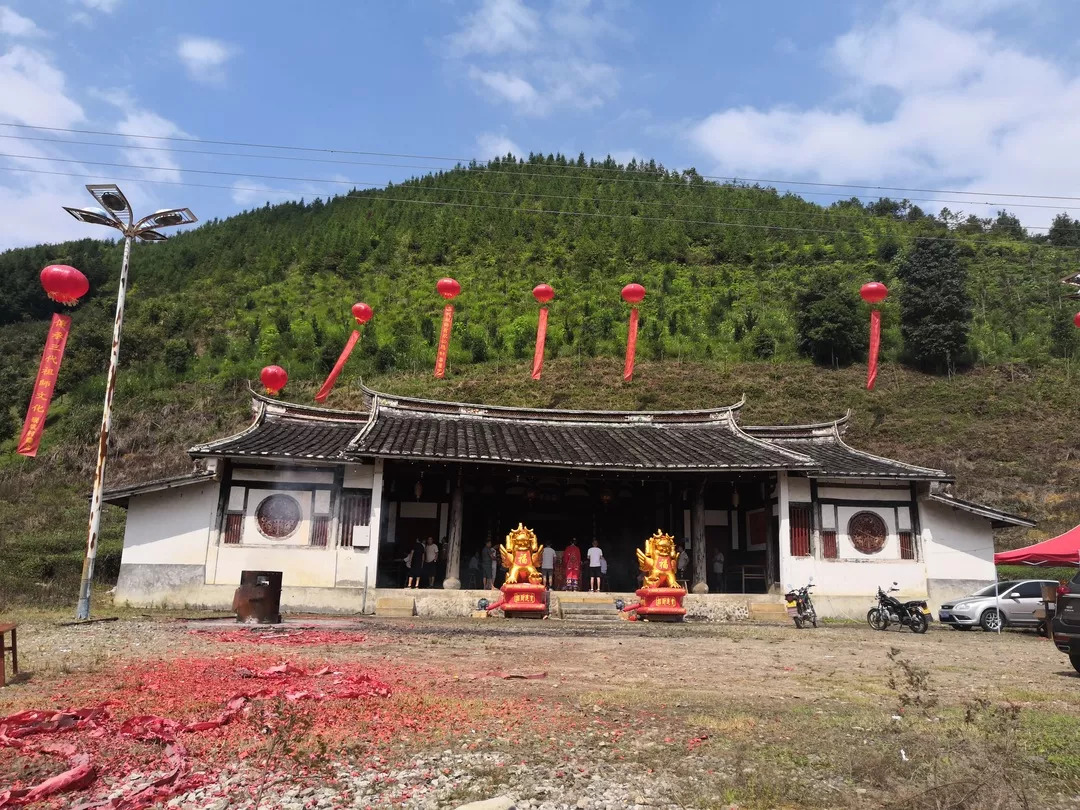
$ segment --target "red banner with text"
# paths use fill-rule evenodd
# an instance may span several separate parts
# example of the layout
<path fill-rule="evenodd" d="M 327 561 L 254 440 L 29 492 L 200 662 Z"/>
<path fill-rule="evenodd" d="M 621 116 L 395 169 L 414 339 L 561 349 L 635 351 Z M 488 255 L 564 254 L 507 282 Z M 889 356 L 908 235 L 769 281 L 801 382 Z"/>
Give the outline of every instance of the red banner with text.
<path fill-rule="evenodd" d="M 35 457 L 39 447 L 52 397 L 65 349 L 71 323 L 71 317 L 54 313 L 45 346 L 23 428 L 16 452 L 24 456 Z"/>
<path fill-rule="evenodd" d="M 315 396 L 315 401 L 321 403 L 327 399 L 338 377 L 342 371 L 360 335 L 358 329 L 353 331 L 337 361 L 327 378 Z"/>
<path fill-rule="evenodd" d="M 446 368 L 454 308 L 452 304 L 447 304 L 444 309 L 441 331 L 437 350 L 437 354 L 434 372 L 434 376 L 440 379 L 444 377 Z"/>
<path fill-rule="evenodd" d="M 532 379 L 536 380 L 540 380 L 543 365 L 547 326 L 548 314 L 548 307 L 542 307 L 539 311 L 539 316 L 535 350 L 532 371 Z"/>
<path fill-rule="evenodd" d="M 880 345 L 881 319 L 881 314 L 879 310 L 873 309 L 871 313 L 870 337 L 868 367 L 867 390 L 873 390 L 878 372 L 878 357 Z"/>
<path fill-rule="evenodd" d="M 632 308 L 630 316 L 629 327 L 624 368 L 624 381 L 631 381 L 632 379 L 634 368 L 639 316 L 637 308 Z"/>

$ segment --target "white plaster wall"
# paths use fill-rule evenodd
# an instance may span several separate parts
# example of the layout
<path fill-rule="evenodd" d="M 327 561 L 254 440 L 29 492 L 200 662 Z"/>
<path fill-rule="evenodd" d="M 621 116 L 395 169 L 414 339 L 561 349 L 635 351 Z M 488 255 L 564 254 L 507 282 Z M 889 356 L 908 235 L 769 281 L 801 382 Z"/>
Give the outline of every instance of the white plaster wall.
<path fill-rule="evenodd" d="M 831 485 L 820 481 L 818 491 L 819 498 L 824 499 L 848 500 L 852 499 L 886 501 L 911 501 L 911 493 L 909 488 L 889 488 L 866 486 L 862 487 L 856 486 L 857 482 L 853 482 L 844 486 Z"/>
<path fill-rule="evenodd" d="M 258 570 L 281 571 L 283 587 L 333 587 L 335 583 L 336 553 L 332 543 L 325 548 L 306 546 L 266 546 L 220 545 L 218 552 L 216 570 L 210 584 L 239 585 L 241 572 L 245 570 Z"/>
<path fill-rule="evenodd" d="M 335 586 L 362 587 L 366 581 L 369 588 L 375 587 L 382 512 L 383 476 L 384 462 L 380 459 L 358 471 L 352 468 L 346 468 L 345 482 L 347 487 L 370 487 L 372 500 L 369 527 L 354 527 L 353 548 L 336 548 Z"/>
<path fill-rule="evenodd" d="M 994 548 L 993 531 L 989 520 L 930 500 L 921 500 L 920 505 L 923 547 L 929 579 L 981 580 L 994 581 L 996 574 L 993 560 Z"/>
<path fill-rule="evenodd" d="M 209 533 L 216 512 L 219 483 L 213 480 L 203 483 L 145 494 L 132 496 L 128 507 L 121 564 L 204 564 Z"/>
<path fill-rule="evenodd" d="M 896 510 L 892 508 L 877 508 L 869 506 L 841 506 L 837 508 L 838 524 L 838 553 L 840 558 L 862 561 L 867 560 L 900 560 L 900 552 Z M 855 549 L 847 532 L 849 523 L 852 517 L 861 512 L 871 512 L 882 518 L 887 528 L 887 538 L 883 548 L 872 555 L 867 555 Z M 907 519 L 908 507 L 902 507 Z"/>
<path fill-rule="evenodd" d="M 232 474 L 232 479 L 234 483 L 241 481 L 289 483 L 332 484 L 334 476 L 333 471 L 300 467 L 283 468 L 279 467 L 259 468 L 249 467 L 234 467 Z"/>
<path fill-rule="evenodd" d="M 787 558 L 783 583 L 784 589 L 803 586 L 813 577 L 815 587 L 814 594 L 825 596 L 858 596 L 867 598 L 867 610 L 874 598 L 878 586 L 888 589 L 893 582 L 897 582 L 905 599 L 927 598 L 926 566 L 921 561 L 903 560 L 875 560 L 864 556 L 862 560 L 829 560 L 812 557 L 790 558 L 787 548 L 782 547 L 781 553 Z"/>
<path fill-rule="evenodd" d="M 789 500 L 795 502 L 808 502 L 811 498 L 811 493 L 810 480 L 807 478 L 788 476 L 788 484 Z"/>

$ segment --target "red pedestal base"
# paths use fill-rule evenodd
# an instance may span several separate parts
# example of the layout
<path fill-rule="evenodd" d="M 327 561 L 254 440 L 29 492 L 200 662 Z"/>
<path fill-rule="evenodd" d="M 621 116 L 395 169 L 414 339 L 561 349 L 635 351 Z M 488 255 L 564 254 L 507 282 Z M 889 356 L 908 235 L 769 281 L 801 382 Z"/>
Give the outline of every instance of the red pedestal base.
<path fill-rule="evenodd" d="M 506 583 L 501 588 L 504 601 L 500 608 L 507 617 L 518 616 L 540 618 L 547 615 L 548 611 L 547 590 L 542 584 L 522 583 Z"/>
<path fill-rule="evenodd" d="M 654 621 L 681 621 L 686 612 L 682 605 L 683 599 L 687 592 L 682 588 L 641 588 L 635 592 L 641 601 L 635 612 L 639 618 Z"/>

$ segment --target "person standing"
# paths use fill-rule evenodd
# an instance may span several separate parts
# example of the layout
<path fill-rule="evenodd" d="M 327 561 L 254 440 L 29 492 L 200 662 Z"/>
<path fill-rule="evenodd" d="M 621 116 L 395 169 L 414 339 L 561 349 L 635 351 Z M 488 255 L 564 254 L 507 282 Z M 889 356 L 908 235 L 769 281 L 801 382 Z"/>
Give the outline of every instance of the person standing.
<path fill-rule="evenodd" d="M 677 566 L 677 580 L 684 583 L 688 577 L 690 560 L 690 556 L 687 552 L 684 545 L 679 545 L 675 547 L 678 553 Z"/>
<path fill-rule="evenodd" d="M 607 575 L 608 571 L 608 566 L 606 558 L 602 556 L 600 562 L 600 575 L 601 583 L 600 585 L 601 589 L 606 590 L 609 588 Z"/>
<path fill-rule="evenodd" d="M 428 537 L 424 552 L 424 574 L 428 581 L 428 588 L 434 588 L 437 571 L 439 548 L 433 537 Z"/>
<path fill-rule="evenodd" d="M 724 570 L 725 556 L 721 550 L 717 549 L 713 557 L 712 566 L 714 582 L 714 589 L 718 592 L 723 592 L 724 588 Z"/>
<path fill-rule="evenodd" d="M 478 587 L 481 579 L 481 563 L 479 551 L 472 554 L 469 558 L 467 565 L 468 588 L 472 589 Z"/>
<path fill-rule="evenodd" d="M 481 554 L 481 562 L 483 569 L 484 578 L 482 587 L 485 589 L 495 588 L 494 584 L 496 572 L 496 551 L 492 544 L 492 540 L 487 540 Z"/>
<path fill-rule="evenodd" d="M 579 548 L 576 543 L 576 538 L 572 538 L 569 544 L 563 554 L 563 558 L 565 573 L 565 590 L 570 591 L 578 591 L 580 574 L 581 560 L 581 553 Z"/>
<path fill-rule="evenodd" d="M 587 551 L 590 573 L 590 592 L 598 592 L 600 587 L 601 573 L 601 562 L 603 558 L 603 553 L 599 546 L 598 540 L 594 539 L 591 546 Z"/>
<path fill-rule="evenodd" d="M 409 574 L 407 588 L 415 589 L 420 587 L 422 577 L 424 570 L 424 563 L 425 547 L 418 537 L 413 541 L 413 547 L 407 556 Z"/>
<path fill-rule="evenodd" d="M 543 583 L 545 587 L 551 589 L 553 582 L 556 557 L 556 553 L 553 547 L 549 543 L 543 550 L 541 557 L 541 571 L 543 578 Z"/>

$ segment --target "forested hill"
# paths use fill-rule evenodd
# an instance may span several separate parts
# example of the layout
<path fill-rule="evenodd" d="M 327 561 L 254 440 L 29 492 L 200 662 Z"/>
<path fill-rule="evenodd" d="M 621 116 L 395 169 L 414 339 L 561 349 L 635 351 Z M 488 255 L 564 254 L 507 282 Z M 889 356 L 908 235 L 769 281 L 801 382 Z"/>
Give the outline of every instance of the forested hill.
<path fill-rule="evenodd" d="M 842 366 L 865 361 L 868 312 L 857 296 L 861 283 L 882 280 L 892 291 L 884 307 L 883 358 L 904 374 L 977 375 L 1008 364 L 1018 402 L 1032 398 L 1023 385 L 1071 379 L 1068 360 L 1077 346 L 1070 302 L 1059 279 L 1077 268 L 1080 225 L 1061 213 L 1048 235 L 1029 236 L 1009 212 L 987 221 L 946 209 L 934 216 L 908 201 L 814 203 L 764 187 L 711 183 L 694 172 L 671 172 L 651 162 L 625 166 L 552 156 L 461 167 L 376 191 L 356 191 L 332 199 L 267 205 L 133 250 L 114 443 L 119 462 L 136 448 L 157 447 L 159 456 L 180 458 L 179 449 L 242 419 L 246 383 L 271 361 L 289 369 L 291 393 L 322 380 L 352 329 L 349 306 L 363 299 L 375 310 L 345 378 L 430 375 L 442 300 L 434 291 L 437 278 L 453 275 L 460 283 L 446 395 L 452 397 L 456 378 L 496 377 L 519 367 L 525 387 L 538 307 L 529 292 L 540 281 L 554 285 L 547 350 L 567 379 L 591 380 L 596 358 L 619 356 L 624 348 L 627 310 L 618 293 L 631 280 L 646 285 L 638 355 L 656 369 L 693 362 L 693 369 L 732 369 L 736 363 L 762 363 L 765 374 L 820 365 L 827 389 Z M 85 240 L 0 253 L 0 485 L 0 525 L 16 511 L 11 481 L 36 483 L 19 494 L 35 501 L 45 480 L 74 498 L 96 439 L 121 251 L 117 244 Z M 21 425 L 52 306 L 40 289 L 37 274 L 46 263 L 71 263 L 91 278 L 91 292 L 77 310 L 42 453 L 35 462 L 13 456 L 13 438 Z M 664 392 L 644 369 L 626 393 L 635 404 L 680 401 L 680 374 L 663 373 Z M 1014 494 L 1004 492 L 999 505 L 1017 505 Z"/>

